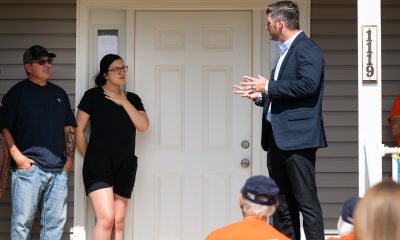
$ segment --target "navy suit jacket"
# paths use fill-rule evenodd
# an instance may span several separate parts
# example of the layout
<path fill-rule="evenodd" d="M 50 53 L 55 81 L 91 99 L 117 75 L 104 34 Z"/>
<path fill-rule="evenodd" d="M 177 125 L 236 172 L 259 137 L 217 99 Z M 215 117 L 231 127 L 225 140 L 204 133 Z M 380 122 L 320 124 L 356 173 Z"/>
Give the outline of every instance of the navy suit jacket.
<path fill-rule="evenodd" d="M 327 146 L 323 123 L 322 110 L 322 105 L 324 81 L 324 58 L 321 50 L 316 43 L 301 32 L 294 40 L 283 61 L 279 72 L 277 81 L 274 81 L 274 75 L 275 69 L 272 70 L 268 87 L 268 94 L 262 94 L 262 101 L 256 105 L 263 106 L 263 120 L 262 145 L 263 149 L 267 151 L 269 148 L 268 135 L 271 128 L 267 128 L 266 121 L 269 104 L 272 103 L 271 108 L 271 125 L 275 141 L 278 147 L 283 150 L 293 150 L 311 148 L 319 148 Z"/>

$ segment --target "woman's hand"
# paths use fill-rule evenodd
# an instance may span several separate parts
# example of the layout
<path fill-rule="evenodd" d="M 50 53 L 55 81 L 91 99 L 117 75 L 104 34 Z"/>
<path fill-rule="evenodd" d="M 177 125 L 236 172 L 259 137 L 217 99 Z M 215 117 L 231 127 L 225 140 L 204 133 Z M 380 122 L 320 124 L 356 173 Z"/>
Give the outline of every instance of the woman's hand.
<path fill-rule="evenodd" d="M 122 91 L 121 90 L 119 94 L 115 93 L 105 90 L 104 91 L 105 97 L 110 100 L 117 104 L 117 105 L 122 106 L 125 102 L 126 104 L 127 100 L 126 93 Z"/>

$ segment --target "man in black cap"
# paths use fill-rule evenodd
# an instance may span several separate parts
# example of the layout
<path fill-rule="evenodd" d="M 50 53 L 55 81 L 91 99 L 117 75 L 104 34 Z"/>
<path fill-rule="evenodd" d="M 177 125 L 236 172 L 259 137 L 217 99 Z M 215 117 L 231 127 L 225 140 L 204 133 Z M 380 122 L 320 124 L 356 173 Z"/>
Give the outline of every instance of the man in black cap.
<path fill-rule="evenodd" d="M 276 184 L 271 178 L 262 175 L 258 175 L 249 178 L 246 182 L 241 191 L 240 202 L 240 207 L 242 211 L 244 219 L 242 221 L 234 223 L 214 231 L 207 236 L 205 240 L 239 240 L 243 239 L 250 240 L 286 240 L 290 239 L 268 224 L 268 217 L 274 213 L 279 204 L 278 197 L 279 199 L 279 189 Z"/>
<path fill-rule="evenodd" d="M 67 94 L 64 90 L 48 81 L 52 71 L 52 63 L 56 55 L 47 51 L 43 46 L 35 45 L 26 50 L 23 55 L 23 63 L 27 78 L 14 85 L 2 99 L 4 119 L 2 132 L 5 138 L 12 158 L 11 165 L 12 171 L 11 194 L 12 209 L 11 228 L 11 239 L 29 239 L 30 234 L 37 207 L 41 209 L 41 239 L 61 239 L 66 218 L 67 208 L 66 198 L 68 193 L 67 174 L 71 168 L 74 157 L 75 143 L 75 131 L 76 123 Z"/>

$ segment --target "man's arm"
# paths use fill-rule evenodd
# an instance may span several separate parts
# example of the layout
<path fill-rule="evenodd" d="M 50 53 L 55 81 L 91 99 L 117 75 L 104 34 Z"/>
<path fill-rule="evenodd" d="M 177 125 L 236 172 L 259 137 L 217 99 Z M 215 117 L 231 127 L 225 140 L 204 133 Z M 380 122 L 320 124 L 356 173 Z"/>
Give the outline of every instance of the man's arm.
<path fill-rule="evenodd" d="M 66 158 L 67 160 L 64 166 L 64 171 L 68 173 L 71 170 L 74 158 L 75 149 L 76 143 L 76 138 L 75 127 L 71 126 L 66 126 L 64 127 L 65 135 L 65 146 Z"/>
<path fill-rule="evenodd" d="M 391 118 L 390 122 L 392 135 L 396 137 L 399 136 L 400 136 L 400 115 L 398 115 L 391 117 Z"/>
<path fill-rule="evenodd" d="M 32 164 L 35 162 L 24 155 L 22 153 L 15 144 L 14 140 L 10 132 L 6 127 L 2 131 L 3 135 L 8 147 L 11 156 L 14 160 L 18 169 L 25 170 L 26 170 L 30 169 Z"/>

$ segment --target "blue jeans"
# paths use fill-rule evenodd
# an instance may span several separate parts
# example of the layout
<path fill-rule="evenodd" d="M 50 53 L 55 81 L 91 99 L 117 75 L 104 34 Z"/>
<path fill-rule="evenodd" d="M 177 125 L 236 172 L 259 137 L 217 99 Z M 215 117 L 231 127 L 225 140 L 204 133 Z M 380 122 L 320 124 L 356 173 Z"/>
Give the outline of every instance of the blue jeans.
<path fill-rule="evenodd" d="M 67 174 L 62 170 L 57 172 L 45 171 L 34 165 L 28 170 L 13 170 L 12 174 L 11 193 L 12 210 L 11 227 L 11 240 L 24 240 L 29 239 L 31 230 L 38 206 L 41 211 L 41 225 L 40 240 L 49 239 L 53 240 L 61 239 L 65 222 L 66 222 L 67 206 L 66 198 L 68 193 L 67 178 Z"/>

